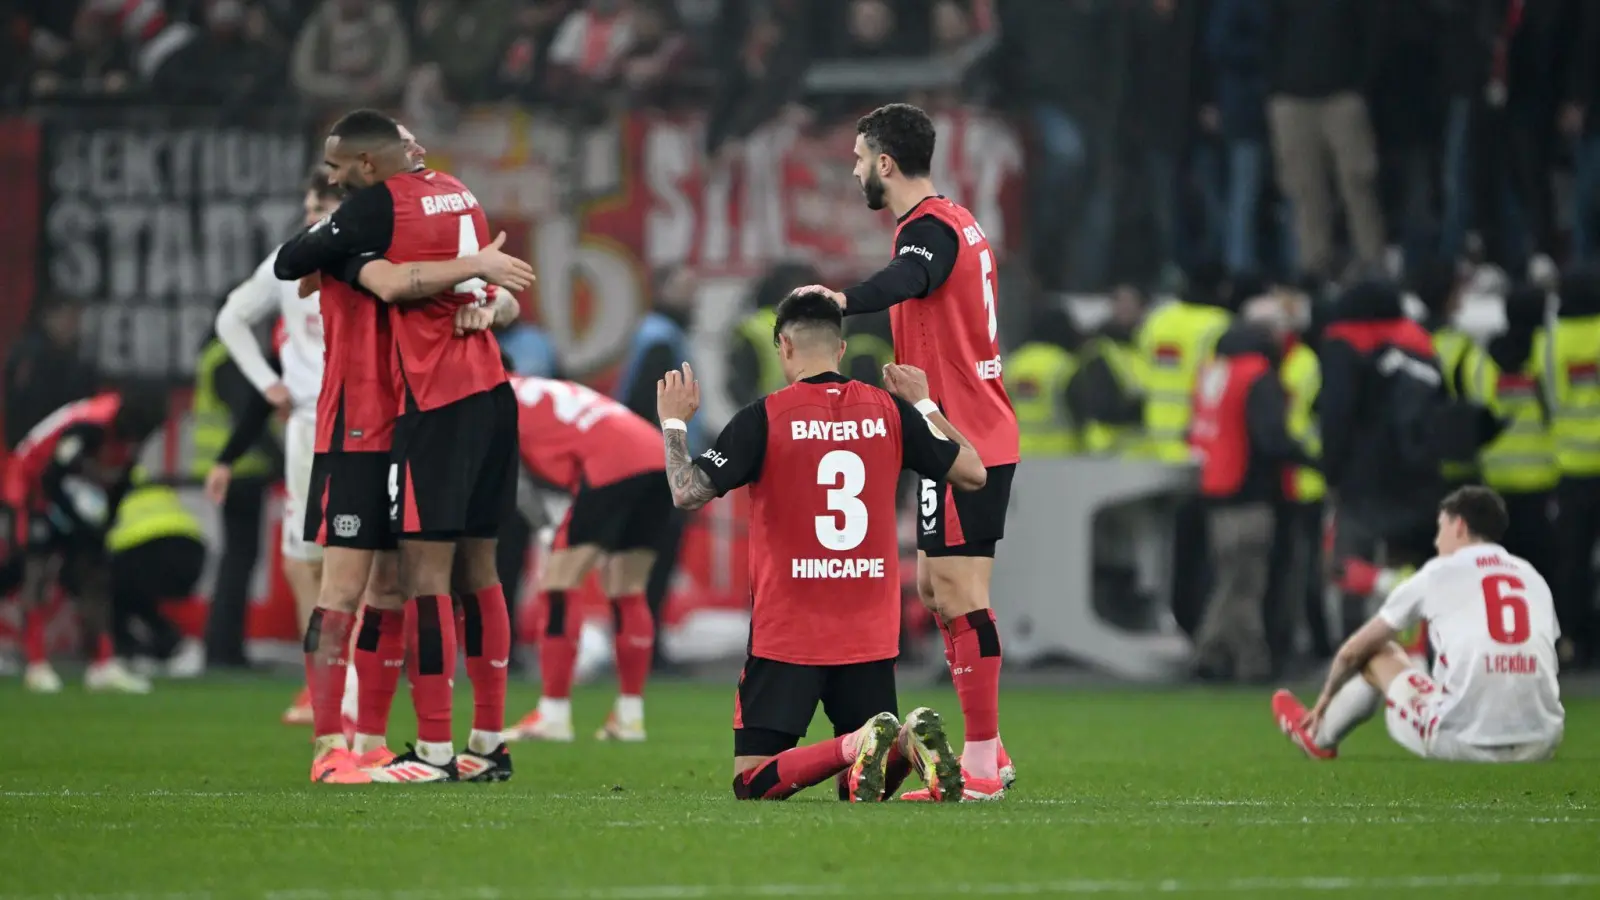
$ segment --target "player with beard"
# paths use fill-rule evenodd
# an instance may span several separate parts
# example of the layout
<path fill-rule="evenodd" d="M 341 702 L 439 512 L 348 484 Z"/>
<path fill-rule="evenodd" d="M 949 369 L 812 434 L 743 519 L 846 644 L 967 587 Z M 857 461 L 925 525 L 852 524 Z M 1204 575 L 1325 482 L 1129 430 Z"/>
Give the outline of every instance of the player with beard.
<path fill-rule="evenodd" d="M 512 765 L 502 739 L 507 660 L 510 647 L 509 617 L 495 565 L 495 534 L 515 503 L 517 410 L 492 334 L 458 335 L 455 320 L 463 306 L 486 305 L 486 281 L 518 290 L 532 284 L 532 268 L 499 252 L 504 234 L 489 243 L 487 221 L 471 192 L 452 176 L 415 165 L 398 123 L 374 110 L 357 110 L 338 120 L 327 139 L 325 156 L 332 177 L 352 192 L 334 216 L 290 240 L 279 253 L 275 272 L 286 279 L 322 272 L 325 324 L 332 347 L 333 324 L 326 321 L 330 295 L 336 296 L 347 321 L 367 323 L 372 339 L 362 344 L 370 361 L 381 355 L 387 363 L 349 370 L 353 379 L 386 380 L 386 416 L 358 420 L 325 393 L 319 408 L 319 436 L 366 449 L 357 501 L 369 515 L 382 508 L 382 495 L 372 491 L 379 442 L 390 451 L 383 466 L 389 530 L 400 542 L 400 579 L 407 596 L 411 683 L 420 731 L 416 748 L 384 766 L 363 770 L 374 782 L 395 783 L 509 779 Z M 466 751 L 457 758 L 451 738 L 451 689 L 457 650 L 451 591 L 453 561 L 460 548 L 468 673 L 474 685 L 475 716 Z M 308 631 L 307 648 L 312 662 L 338 655 L 351 618 L 341 611 L 336 634 L 313 641 L 317 620 Z M 337 491 L 341 475 L 333 470 L 327 497 Z"/>
<path fill-rule="evenodd" d="M 999 680 L 1001 649 L 989 594 L 996 545 L 1003 535 L 1013 473 L 1020 456 L 1018 423 L 1003 383 L 997 331 L 995 260 L 985 234 L 968 210 L 938 193 L 929 177 L 937 134 L 925 111 L 906 104 L 889 104 L 858 120 L 854 172 L 871 210 L 892 210 L 897 222 L 892 262 L 859 285 L 829 295 L 850 315 L 889 310 L 896 362 L 926 370 L 932 401 L 967 429 L 989 474 L 981 491 L 958 495 L 949 484 L 924 478 L 920 494 L 918 589 L 923 602 L 937 616 L 965 723 L 963 758 L 967 799 L 1000 799 L 1015 775 L 999 736 Z M 935 792 L 918 791 L 903 799 L 936 800 Z"/>

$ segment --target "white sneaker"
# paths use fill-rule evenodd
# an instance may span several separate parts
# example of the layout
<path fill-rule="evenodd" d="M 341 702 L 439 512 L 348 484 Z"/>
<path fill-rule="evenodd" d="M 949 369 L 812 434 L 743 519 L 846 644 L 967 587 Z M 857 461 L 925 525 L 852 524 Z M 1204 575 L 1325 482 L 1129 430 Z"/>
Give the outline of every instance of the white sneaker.
<path fill-rule="evenodd" d="M 171 657 L 164 663 L 165 675 L 170 678 L 179 679 L 197 678 L 204 673 L 206 660 L 204 647 L 201 642 L 192 638 L 182 640 Z"/>
<path fill-rule="evenodd" d="M 613 740 L 623 742 L 642 742 L 646 740 L 646 734 L 643 719 L 626 720 L 619 717 L 616 713 L 612 711 L 604 724 L 595 734 L 595 738 L 602 741 Z"/>
<path fill-rule="evenodd" d="M 85 674 L 85 686 L 89 691 L 140 694 L 150 693 L 151 687 L 150 681 L 131 672 L 116 657 L 106 661 L 90 665 Z"/>
<path fill-rule="evenodd" d="M 536 710 L 526 716 L 504 734 L 506 741 L 533 741 L 572 742 L 575 738 L 573 727 L 570 718 L 563 720 L 541 715 L 540 711 Z"/>
<path fill-rule="evenodd" d="M 48 661 L 28 664 L 24 674 L 24 680 L 27 690 L 34 693 L 59 693 L 63 688 L 62 680 Z"/>

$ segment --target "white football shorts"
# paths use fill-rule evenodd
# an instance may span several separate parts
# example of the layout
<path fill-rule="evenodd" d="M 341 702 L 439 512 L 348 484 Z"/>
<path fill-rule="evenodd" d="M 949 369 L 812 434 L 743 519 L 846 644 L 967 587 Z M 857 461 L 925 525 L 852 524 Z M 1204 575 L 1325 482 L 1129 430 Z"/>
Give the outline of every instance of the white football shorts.
<path fill-rule="evenodd" d="M 1447 730 L 1442 731 L 1438 728 L 1445 696 L 1429 675 L 1418 669 L 1409 669 L 1392 681 L 1386 695 L 1385 723 L 1392 739 L 1416 756 L 1446 761 L 1496 763 L 1541 761 L 1551 757 L 1560 743 L 1560 735 L 1552 740 L 1488 747 L 1463 743 Z"/>
<path fill-rule="evenodd" d="M 315 440 L 315 424 L 314 409 L 302 413 L 298 411 L 289 417 L 284 433 L 286 498 L 283 515 L 281 549 L 286 558 L 306 562 L 321 562 L 324 548 L 314 542 L 304 540 L 304 529 L 311 485 Z"/>

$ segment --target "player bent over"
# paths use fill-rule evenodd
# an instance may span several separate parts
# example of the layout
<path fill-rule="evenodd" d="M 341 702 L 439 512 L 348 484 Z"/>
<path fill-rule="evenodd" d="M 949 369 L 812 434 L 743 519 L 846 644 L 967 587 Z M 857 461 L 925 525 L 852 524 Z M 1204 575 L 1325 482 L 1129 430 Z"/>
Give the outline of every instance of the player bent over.
<path fill-rule="evenodd" d="M 986 473 L 976 451 L 928 399 L 926 376 L 918 369 L 892 365 L 885 368 L 886 384 L 898 395 L 848 379 L 837 371 L 844 349 L 841 310 L 824 293 L 796 292 L 778 305 L 774 337 L 788 386 L 743 408 L 728 423 L 712 448 L 691 463 L 685 423 L 699 407 L 698 387 L 687 364 L 658 383 L 658 407 L 666 449 L 666 470 L 676 506 L 693 510 L 742 485 L 750 485 L 752 611 L 749 654 L 737 690 L 734 714 L 734 795 L 741 799 L 783 799 L 849 769 L 845 787 L 852 802 L 877 801 L 894 792 L 916 764 L 936 797 L 954 802 L 963 798 L 962 772 L 935 711 L 919 708 L 899 728 L 894 667 L 900 626 L 896 486 L 903 467 L 967 491 L 984 485 Z M 834 740 L 799 747 L 819 701 L 834 728 Z"/>
<path fill-rule="evenodd" d="M 520 739 L 572 741 L 570 699 L 581 621 L 567 597 L 597 567 L 601 567 L 601 585 L 614 611 L 614 642 L 619 691 L 615 706 L 595 738 L 642 742 L 645 738 L 642 693 L 649 672 L 653 647 L 653 624 L 645 592 L 659 538 L 673 514 L 672 497 L 663 474 L 659 434 L 654 426 L 621 404 L 582 385 L 548 378 L 511 378 L 518 402 L 520 450 L 525 469 L 535 480 L 561 489 L 574 496 L 541 573 L 540 589 L 544 615 L 539 641 L 542 693 L 538 708 L 521 720 L 508 736 Z"/>
<path fill-rule="evenodd" d="M 1549 759 L 1563 738 L 1564 712 L 1559 697 L 1556 645 L 1559 634 L 1549 587 L 1538 571 L 1497 544 L 1509 523 L 1503 499 L 1490 489 L 1470 485 L 1453 492 L 1441 502 L 1435 545 L 1439 555 L 1390 593 L 1381 610 L 1339 649 L 1318 702 L 1309 713 L 1287 690 L 1273 697 L 1273 712 L 1280 729 L 1312 759 L 1334 759 L 1343 737 L 1386 702 L 1385 720 L 1392 739 L 1423 758 L 1481 762 L 1522 762 Z M 1417 667 L 1393 638 L 1419 622 L 1426 622 L 1437 654 L 1432 677 Z"/>

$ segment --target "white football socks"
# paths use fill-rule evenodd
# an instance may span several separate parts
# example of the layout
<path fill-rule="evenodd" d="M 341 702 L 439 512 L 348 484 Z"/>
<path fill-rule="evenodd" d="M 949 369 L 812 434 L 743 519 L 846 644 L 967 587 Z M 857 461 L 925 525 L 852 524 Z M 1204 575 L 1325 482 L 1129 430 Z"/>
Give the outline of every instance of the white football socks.
<path fill-rule="evenodd" d="M 359 682 L 355 665 L 348 665 L 347 674 L 341 704 L 341 714 L 352 721 L 357 721 L 359 714 Z"/>
<path fill-rule="evenodd" d="M 1317 746 L 1326 749 L 1335 747 L 1358 725 L 1370 717 L 1377 711 L 1381 698 L 1379 692 L 1362 677 L 1358 675 L 1349 680 L 1332 698 L 1313 738 Z"/>
<path fill-rule="evenodd" d="M 540 697 L 538 709 L 541 719 L 563 723 L 571 722 L 571 703 L 569 698 L 563 698 L 559 699 L 546 697 Z"/>
<path fill-rule="evenodd" d="M 641 722 L 643 718 L 643 702 L 642 697 L 634 696 L 620 695 L 615 699 L 614 711 L 617 718 L 620 722 L 633 723 Z"/>
<path fill-rule="evenodd" d="M 503 741 L 501 731 L 485 731 L 474 728 L 470 731 L 467 747 L 470 752 L 481 755 L 487 755 L 500 746 Z"/>
<path fill-rule="evenodd" d="M 440 766 L 448 764 L 454 757 L 453 742 L 428 742 L 419 740 L 415 746 L 415 751 L 418 757 L 431 765 Z"/>

